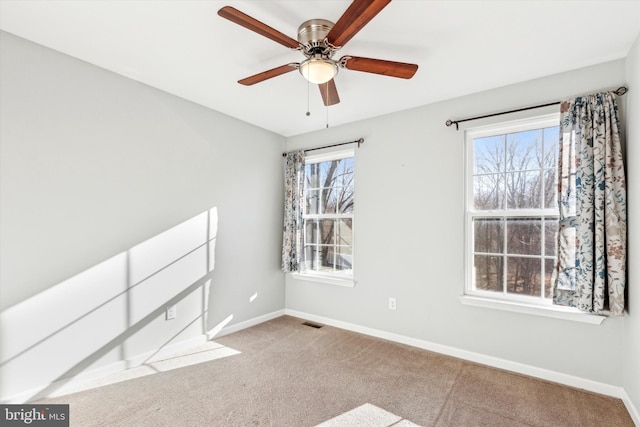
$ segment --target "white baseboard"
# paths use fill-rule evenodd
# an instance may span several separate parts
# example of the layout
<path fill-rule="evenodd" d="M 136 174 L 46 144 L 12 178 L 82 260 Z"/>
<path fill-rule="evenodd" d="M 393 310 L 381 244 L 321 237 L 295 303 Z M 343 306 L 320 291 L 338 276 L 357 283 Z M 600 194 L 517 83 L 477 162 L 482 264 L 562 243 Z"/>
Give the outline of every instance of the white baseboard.
<path fill-rule="evenodd" d="M 285 309 L 282 309 L 241 322 L 228 326 L 223 327 L 219 332 L 215 330 L 215 328 L 207 333 L 209 339 L 218 338 L 265 322 L 276 318 L 285 315 Z"/>
<path fill-rule="evenodd" d="M 59 380 L 8 396 L 0 396 L 0 404 L 21 404 L 55 395 L 61 395 L 107 376 L 121 372 L 141 365 L 151 360 L 161 360 L 173 354 L 184 352 L 214 338 L 218 338 L 279 317 L 285 314 L 286 310 L 282 309 L 217 330 L 208 331 L 208 333 L 189 338 L 151 351 L 129 357 L 125 360 L 121 360 L 96 368 L 84 371 L 72 377 Z M 45 394 L 43 390 L 55 390 Z"/>
<path fill-rule="evenodd" d="M 623 393 L 623 397 L 621 398 L 631 417 L 636 426 L 640 426 L 640 413 L 631 400 L 625 390 Z"/>
<path fill-rule="evenodd" d="M 203 334 L 193 337 L 171 344 L 164 346 L 160 348 L 127 358 L 126 362 L 127 364 L 127 368 L 131 368 L 136 367 L 148 362 L 156 360 L 161 360 L 170 356 L 173 354 L 182 352 L 194 347 L 205 342 L 207 336 Z"/>
<path fill-rule="evenodd" d="M 67 391 L 107 376 L 126 370 L 128 367 L 127 361 L 121 360 L 110 364 L 82 372 L 75 376 L 55 381 L 48 384 L 42 384 L 36 387 L 8 396 L 0 396 L 0 404 L 24 404 L 50 396 L 54 395 L 63 394 Z M 43 391 L 50 388 L 56 390 L 44 395 Z"/>
<path fill-rule="evenodd" d="M 362 326 L 294 310 L 286 309 L 285 313 L 291 316 L 379 338 L 435 352 L 505 370 L 518 373 L 597 393 L 622 399 L 629 410 L 636 424 L 640 426 L 637 420 L 637 412 L 625 391 L 622 387 L 611 385 L 546 369 L 507 360 L 414 338 Z"/>

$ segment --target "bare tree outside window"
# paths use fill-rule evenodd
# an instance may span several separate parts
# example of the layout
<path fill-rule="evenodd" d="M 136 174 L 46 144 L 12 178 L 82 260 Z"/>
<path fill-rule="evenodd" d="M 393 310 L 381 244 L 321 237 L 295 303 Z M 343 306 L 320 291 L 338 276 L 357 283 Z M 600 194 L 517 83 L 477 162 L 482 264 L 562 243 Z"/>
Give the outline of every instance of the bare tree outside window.
<path fill-rule="evenodd" d="M 306 203 L 304 217 L 304 264 L 306 271 L 349 274 L 352 270 L 353 254 L 353 219 L 354 197 L 354 157 L 347 157 L 338 159 L 305 164 L 305 199 Z"/>
<path fill-rule="evenodd" d="M 558 228 L 556 178 L 556 157 L 559 127 L 555 126 L 480 137 L 472 139 L 473 161 L 472 194 L 472 210 L 473 289 L 482 291 L 549 298 L 551 294 L 551 280 L 556 254 L 556 236 Z"/>

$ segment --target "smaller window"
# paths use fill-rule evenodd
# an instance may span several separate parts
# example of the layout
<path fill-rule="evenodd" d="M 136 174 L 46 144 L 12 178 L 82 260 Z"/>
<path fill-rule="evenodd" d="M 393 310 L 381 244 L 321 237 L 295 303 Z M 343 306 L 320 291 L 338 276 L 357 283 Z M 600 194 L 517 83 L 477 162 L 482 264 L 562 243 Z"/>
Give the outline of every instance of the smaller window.
<path fill-rule="evenodd" d="M 353 279 L 353 219 L 354 205 L 354 149 L 322 154 L 305 156 L 305 173 L 303 225 L 303 252 L 300 274 L 307 275 L 322 276 L 335 279 Z"/>
<path fill-rule="evenodd" d="M 557 186 L 556 169 L 559 133 L 559 116 L 555 114 L 527 120 L 505 123 L 469 130 L 466 136 L 466 241 L 466 276 L 465 294 L 486 298 L 550 305 L 557 252 L 556 246 L 558 227 Z"/>

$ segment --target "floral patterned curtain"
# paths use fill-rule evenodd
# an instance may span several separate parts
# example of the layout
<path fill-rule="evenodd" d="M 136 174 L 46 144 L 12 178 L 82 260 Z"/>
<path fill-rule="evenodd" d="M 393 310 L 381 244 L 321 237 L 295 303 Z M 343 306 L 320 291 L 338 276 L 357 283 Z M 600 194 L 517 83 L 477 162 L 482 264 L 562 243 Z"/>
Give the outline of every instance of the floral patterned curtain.
<path fill-rule="evenodd" d="M 560 223 L 558 238 L 558 261 L 553 298 L 554 304 L 575 307 L 583 311 L 598 313 L 608 310 L 611 315 L 623 315 L 625 306 L 626 266 L 626 185 L 615 98 L 612 91 L 581 97 L 561 103 L 560 140 L 560 152 L 558 164 Z"/>
<path fill-rule="evenodd" d="M 302 219 L 304 176 L 304 151 L 288 152 L 286 156 L 285 175 L 285 194 L 284 217 L 283 242 L 282 253 L 282 269 L 284 273 L 299 271 L 299 257 L 302 252 Z"/>

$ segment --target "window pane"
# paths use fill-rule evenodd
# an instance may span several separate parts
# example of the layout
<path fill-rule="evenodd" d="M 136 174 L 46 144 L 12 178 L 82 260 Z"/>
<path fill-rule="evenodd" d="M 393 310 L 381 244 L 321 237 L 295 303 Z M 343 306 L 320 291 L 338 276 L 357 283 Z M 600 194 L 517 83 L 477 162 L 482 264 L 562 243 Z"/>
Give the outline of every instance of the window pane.
<path fill-rule="evenodd" d="M 337 221 L 330 219 L 324 219 L 320 221 L 320 234 L 321 242 L 317 242 L 326 245 L 335 245 L 335 236 L 336 230 L 335 226 Z"/>
<path fill-rule="evenodd" d="M 351 246 L 353 242 L 352 241 L 352 219 L 348 218 L 342 219 L 336 221 L 337 232 L 336 233 L 336 240 L 337 238 L 336 244 L 341 245 L 347 245 Z"/>
<path fill-rule="evenodd" d="M 504 171 L 505 149 L 505 135 L 494 136 L 473 139 L 474 174 L 483 174 L 500 172 Z"/>
<path fill-rule="evenodd" d="M 544 273 L 545 295 L 544 293 L 545 298 L 552 298 L 552 288 L 555 277 L 554 270 L 555 272 L 556 259 L 544 259 L 544 269 L 545 269 Z"/>
<path fill-rule="evenodd" d="M 507 196 L 507 209 L 529 209 L 541 207 L 541 184 L 539 171 L 531 171 L 529 172 L 522 172 L 508 173 L 506 178 Z"/>
<path fill-rule="evenodd" d="M 487 219 L 474 219 L 474 252 L 495 253 L 503 253 L 504 233 L 504 221 L 499 218 L 491 218 Z"/>
<path fill-rule="evenodd" d="M 305 168 L 305 191 L 307 202 L 307 214 L 321 214 L 352 213 L 354 202 L 353 169 L 354 161 L 353 157 L 344 159 L 308 164 Z"/>
<path fill-rule="evenodd" d="M 544 172 L 544 190 L 545 208 L 558 208 L 557 195 L 558 195 L 557 188 L 556 173 L 556 169 L 545 169 Z"/>
<path fill-rule="evenodd" d="M 305 220 L 305 244 L 308 245 L 322 246 L 333 245 L 335 244 L 335 220 Z"/>
<path fill-rule="evenodd" d="M 336 270 L 352 270 L 352 250 L 350 246 L 348 247 L 338 247 L 336 254 Z"/>
<path fill-rule="evenodd" d="M 353 213 L 354 199 L 354 189 L 353 185 L 347 185 L 349 186 L 339 187 L 337 190 L 338 213 Z"/>
<path fill-rule="evenodd" d="M 504 174 L 491 174 L 489 175 L 474 176 L 474 187 L 473 192 L 474 207 L 479 210 L 487 210 L 504 209 Z"/>
<path fill-rule="evenodd" d="M 321 261 L 319 257 L 321 254 L 317 245 L 305 245 L 304 252 L 305 250 L 305 258 L 304 260 L 305 270 L 317 271 L 321 265 Z"/>
<path fill-rule="evenodd" d="M 311 220 L 307 219 L 304 224 L 305 240 L 304 238 L 305 244 L 315 244 L 319 243 L 319 234 L 320 220 Z"/>
<path fill-rule="evenodd" d="M 512 254 L 541 255 L 542 220 L 534 218 L 525 218 L 521 219 L 507 219 L 507 253 Z"/>
<path fill-rule="evenodd" d="M 344 186 L 353 186 L 354 170 L 354 157 L 349 158 L 341 159 L 340 164 L 338 168 L 338 179 L 335 185 Z"/>
<path fill-rule="evenodd" d="M 321 190 L 322 198 L 321 200 L 322 208 L 321 214 L 332 214 L 336 213 L 338 201 L 336 189 L 332 188 L 325 188 Z"/>
<path fill-rule="evenodd" d="M 320 163 L 313 163 L 305 165 L 305 190 L 312 189 L 316 189 L 320 187 Z"/>
<path fill-rule="evenodd" d="M 545 221 L 545 247 L 544 256 L 550 256 L 554 257 L 557 255 L 557 251 L 558 227 L 559 227 L 557 217 L 556 219 L 546 218 Z"/>
<path fill-rule="evenodd" d="M 543 132 L 544 132 L 544 147 L 543 168 L 555 168 L 557 165 L 558 141 L 559 139 L 559 126 L 554 126 L 556 127 L 545 128 Z"/>
<path fill-rule="evenodd" d="M 539 157 L 542 147 L 542 129 L 538 129 L 528 131 L 520 132 L 507 135 L 507 156 L 506 164 L 507 166 L 506 171 L 521 171 L 540 168 Z"/>
<path fill-rule="evenodd" d="M 499 292 L 503 292 L 503 257 L 499 256 L 474 255 L 474 267 L 475 289 L 480 290 L 485 290 Z"/>
<path fill-rule="evenodd" d="M 319 182 L 321 186 L 325 187 L 329 187 L 334 185 L 337 177 L 337 170 L 340 160 L 330 161 L 319 163 L 320 167 L 320 173 Z"/>
<path fill-rule="evenodd" d="M 352 224 L 352 219 L 324 219 L 320 220 L 305 220 L 305 265 L 308 270 L 319 271 L 327 271 L 350 270 L 352 267 L 352 245 L 353 241 Z"/>
<path fill-rule="evenodd" d="M 353 184 L 354 158 L 346 158 L 344 159 L 336 160 L 319 163 L 320 169 L 319 184 L 324 187 L 351 185 Z"/>
<path fill-rule="evenodd" d="M 306 214 L 319 214 L 321 210 L 321 205 L 320 190 L 306 190 Z"/>
<path fill-rule="evenodd" d="M 541 268 L 541 259 L 537 258 L 507 257 L 507 292 L 516 294 L 541 296 L 541 282 L 540 278 Z"/>

